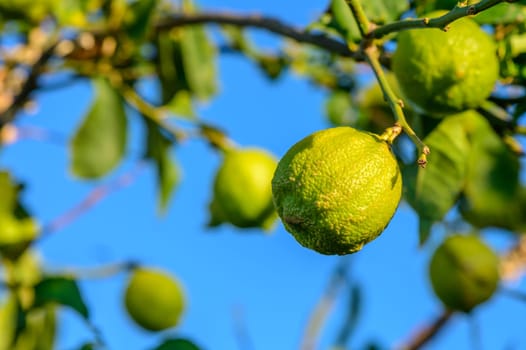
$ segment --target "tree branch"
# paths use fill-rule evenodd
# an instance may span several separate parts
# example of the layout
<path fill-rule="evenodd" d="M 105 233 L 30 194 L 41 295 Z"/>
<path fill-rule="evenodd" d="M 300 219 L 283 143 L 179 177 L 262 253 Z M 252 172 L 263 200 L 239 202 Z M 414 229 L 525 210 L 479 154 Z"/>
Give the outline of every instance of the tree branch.
<path fill-rule="evenodd" d="M 156 23 L 155 28 L 158 31 L 162 31 L 193 24 L 202 24 L 209 23 L 259 28 L 264 29 L 276 34 L 293 39 L 299 42 L 312 44 L 328 51 L 344 57 L 350 57 L 363 62 L 364 56 L 359 52 L 350 50 L 346 43 L 331 38 L 324 34 L 317 34 L 293 27 L 275 18 L 258 15 L 240 15 L 229 13 L 200 12 L 192 14 L 187 13 L 183 14 L 174 14 Z"/>
<path fill-rule="evenodd" d="M 37 86 L 37 81 L 43 68 L 52 56 L 57 43 L 58 42 L 52 42 L 42 53 L 39 58 L 31 67 L 27 78 L 23 85 L 21 90 L 18 95 L 14 98 L 13 103 L 4 111 L 0 115 L 0 128 L 14 120 L 17 112 L 28 100 L 32 92 Z"/>
<path fill-rule="evenodd" d="M 430 19 L 426 18 L 403 20 L 386 24 L 373 30 L 368 33 L 367 38 L 374 39 L 379 39 L 389 34 L 403 30 L 419 28 L 435 28 L 444 29 L 452 22 L 462 17 L 476 14 L 500 3 L 511 2 L 507 0 L 483 0 L 476 4 L 462 7 L 457 6 L 447 13 L 442 16 Z"/>
<path fill-rule="evenodd" d="M 443 327 L 449 320 L 453 314 L 453 311 L 449 310 L 444 310 L 431 324 L 427 326 L 422 329 L 404 346 L 400 349 L 407 350 L 418 350 L 434 337 Z"/>

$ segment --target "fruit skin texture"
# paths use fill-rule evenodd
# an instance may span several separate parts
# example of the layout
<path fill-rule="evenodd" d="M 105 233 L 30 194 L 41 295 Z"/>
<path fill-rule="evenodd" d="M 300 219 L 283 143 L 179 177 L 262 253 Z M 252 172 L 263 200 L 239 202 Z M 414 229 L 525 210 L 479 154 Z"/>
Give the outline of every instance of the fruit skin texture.
<path fill-rule="evenodd" d="M 432 286 L 436 294 L 446 307 L 454 310 L 469 312 L 476 306 L 489 299 L 494 293 L 499 282 L 498 257 L 481 239 L 474 235 L 451 235 L 435 251 L 430 261 L 429 270 Z"/>
<path fill-rule="evenodd" d="M 363 245 L 378 237 L 392 218 L 400 200 L 402 185 L 402 180 L 398 164 L 390 149 L 390 145 L 375 134 L 359 131 L 350 127 L 336 127 L 313 133 L 291 147 L 279 163 L 272 182 L 272 187 L 275 205 L 285 227 L 296 239 L 302 245 L 323 254 L 331 255 L 336 254 L 341 255 L 353 253 L 362 249 Z"/>
<path fill-rule="evenodd" d="M 499 66 L 494 43 L 490 37 L 472 20 L 468 18 L 462 18 L 451 23 L 447 32 L 434 28 L 409 30 L 400 32 L 396 51 L 393 57 L 392 68 L 398 80 L 403 93 L 413 108 L 417 111 L 437 117 L 477 107 L 489 96 L 498 78 L 499 72 Z M 433 18 L 442 13 L 431 13 L 425 17 Z"/>
<path fill-rule="evenodd" d="M 211 219 L 209 225 L 213 227 L 225 222 L 241 228 L 259 227 L 270 230 L 276 218 L 272 200 L 271 185 L 271 180 L 277 165 L 277 159 L 272 155 L 264 150 L 257 148 L 249 148 L 237 149 L 233 148 L 225 151 L 224 159 L 216 174 L 214 182 L 214 196 L 210 204 Z"/>
<path fill-rule="evenodd" d="M 148 268 L 137 268 L 133 272 L 128 282 L 124 298 L 126 310 L 130 316 L 138 325 L 147 330 L 152 331 L 159 331 L 173 327 L 177 325 L 184 310 L 185 306 L 185 299 L 182 287 L 176 279 L 162 271 Z"/>

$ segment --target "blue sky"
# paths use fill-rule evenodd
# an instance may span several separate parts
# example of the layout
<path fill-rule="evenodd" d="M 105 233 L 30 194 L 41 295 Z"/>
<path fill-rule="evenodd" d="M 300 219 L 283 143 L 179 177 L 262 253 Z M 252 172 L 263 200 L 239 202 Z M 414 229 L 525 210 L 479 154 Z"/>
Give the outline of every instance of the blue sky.
<path fill-rule="evenodd" d="M 270 236 L 256 230 L 244 231 L 227 227 L 211 230 L 205 228 L 213 174 L 219 163 L 219 155 L 201 140 L 188 140 L 175 150 L 174 155 L 183 169 L 183 178 L 166 217 L 157 216 L 153 169 L 146 168 L 132 185 L 111 195 L 71 224 L 40 242 L 37 247 L 47 267 L 55 270 L 96 266 L 130 260 L 165 269 L 177 276 L 185 286 L 188 298 L 188 308 L 180 326 L 170 333 L 189 337 L 206 350 L 281 350 L 298 349 L 311 313 L 324 291 L 334 269 L 343 258 L 319 255 L 300 246 L 279 224 Z M 348 258 L 349 278 L 363 287 L 363 310 L 358 327 L 349 344 L 353 350 L 374 339 L 389 348 L 399 345 L 424 324 L 440 313 L 441 306 L 433 296 L 427 277 L 427 263 L 433 242 L 424 249 L 418 249 L 416 215 L 403 202 L 388 228 L 378 239 Z M 214 100 L 200 108 L 200 114 L 206 120 L 225 129 L 239 145 L 264 147 L 280 158 L 293 143 L 312 132 L 329 126 L 323 116 L 323 102 L 326 92 L 309 84 L 305 79 L 288 74 L 275 82 L 269 82 L 251 62 L 237 55 L 225 55 L 219 61 L 220 93 Z M 0 153 L 0 166 L 11 169 L 18 179 L 29 184 L 23 199 L 44 224 L 57 217 L 87 195 L 95 184 L 75 181 L 68 172 L 68 157 L 66 145 L 27 140 L 10 146 Z M 521 349 L 526 343 L 526 334 L 523 329 L 526 304 L 497 294 L 494 299 L 476 310 L 472 318 L 458 314 L 427 349 L 473 349 L 472 332 L 477 329 L 483 349 Z M 122 306 L 122 295 L 126 274 L 120 274 L 110 278 L 82 281 L 81 286 L 95 323 L 101 330 L 110 349 L 149 349 L 159 341 L 160 336 L 142 331 L 129 320 Z M 38 95 L 38 113 L 20 118 L 20 125 L 33 125 L 69 136 L 90 104 L 91 91 L 88 83 L 79 83 L 67 89 Z M 223 9 L 270 14 L 300 26 L 308 24 L 326 5 L 326 1 L 207 1 L 200 1 L 202 8 Z M 80 318 L 71 311 L 63 311 L 57 349 L 70 350 L 93 337 Z M 339 330 L 347 309 L 344 290 L 339 297 L 324 329 L 319 349 L 329 349 Z M 129 148 L 132 155 L 110 178 L 114 178 L 132 168 L 140 140 L 139 125 L 136 116 L 130 115 L 132 138 Z M 240 318 L 253 347 L 240 347 L 235 331 Z M 510 242 L 494 231 L 487 237 L 501 249 Z M 255 31 L 259 43 L 272 47 L 276 42 L 274 37 Z M 513 288 L 524 288 L 523 283 L 516 283 Z"/>

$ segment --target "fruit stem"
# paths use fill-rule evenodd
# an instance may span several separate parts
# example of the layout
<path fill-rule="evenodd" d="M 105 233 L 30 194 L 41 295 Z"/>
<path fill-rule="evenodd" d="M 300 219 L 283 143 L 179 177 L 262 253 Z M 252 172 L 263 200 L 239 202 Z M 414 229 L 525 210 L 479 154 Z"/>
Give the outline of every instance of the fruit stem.
<path fill-rule="evenodd" d="M 352 13 L 358 25 L 360 32 L 361 36 L 365 38 L 371 30 L 371 25 L 369 21 L 361 4 L 360 0 L 345 0 L 351 10 Z"/>
<path fill-rule="evenodd" d="M 367 38 L 372 39 L 379 39 L 391 33 L 409 29 L 424 28 L 437 28 L 444 29 L 452 22 L 462 17 L 474 15 L 483 11 L 500 3 L 510 2 L 506 0 L 483 0 L 475 4 L 461 7 L 456 6 L 450 11 L 442 16 L 430 19 L 431 18 L 406 19 L 389 23 L 372 30 L 368 33 Z"/>
<path fill-rule="evenodd" d="M 389 84 L 379 61 L 379 56 L 377 47 L 373 44 L 364 49 L 365 58 L 371 67 L 381 88 L 385 99 L 388 103 L 396 119 L 398 127 L 401 127 L 405 133 L 409 136 L 417 148 L 419 156 L 417 162 L 422 168 L 427 164 L 427 156 L 430 152 L 429 147 L 422 142 L 408 123 L 403 112 L 403 108 L 404 104 L 402 100 L 396 96 Z"/>

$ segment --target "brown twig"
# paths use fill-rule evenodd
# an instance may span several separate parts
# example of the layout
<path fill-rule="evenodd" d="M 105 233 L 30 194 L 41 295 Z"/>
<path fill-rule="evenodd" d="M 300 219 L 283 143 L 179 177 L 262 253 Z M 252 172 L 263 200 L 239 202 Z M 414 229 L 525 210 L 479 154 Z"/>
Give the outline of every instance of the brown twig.
<path fill-rule="evenodd" d="M 351 57 L 358 60 L 363 61 L 361 53 L 350 50 L 347 44 L 342 41 L 335 40 L 323 34 L 313 33 L 291 26 L 275 18 L 258 15 L 241 15 L 229 13 L 201 12 L 192 14 L 187 13 L 183 14 L 174 14 L 156 23 L 155 28 L 158 32 L 178 27 L 195 24 L 203 24 L 207 23 L 222 24 L 244 27 L 251 27 L 263 29 L 279 35 L 293 39 L 299 42 L 312 44 L 335 54 L 346 57 Z"/>
<path fill-rule="evenodd" d="M 130 185 L 137 177 L 146 164 L 140 160 L 131 170 L 114 179 L 108 183 L 103 184 L 95 188 L 82 200 L 77 204 L 44 226 L 41 232 L 39 239 L 41 239 L 52 233 L 58 231 L 71 223 L 98 203 L 112 193 Z"/>
<path fill-rule="evenodd" d="M 10 106 L 4 112 L 0 114 L 0 128 L 5 125 L 13 121 L 19 109 L 23 107 L 28 100 L 31 94 L 36 88 L 38 83 L 38 79 L 44 67 L 52 56 L 57 43 L 54 41 L 45 48 L 36 62 L 31 67 L 29 71 L 28 76 L 19 93 L 14 99 Z"/>
<path fill-rule="evenodd" d="M 434 337 L 443 327 L 449 320 L 453 314 L 453 311 L 449 310 L 444 310 L 431 324 L 423 328 L 419 331 L 408 341 L 406 345 L 401 348 L 403 350 L 418 350 Z"/>

